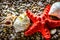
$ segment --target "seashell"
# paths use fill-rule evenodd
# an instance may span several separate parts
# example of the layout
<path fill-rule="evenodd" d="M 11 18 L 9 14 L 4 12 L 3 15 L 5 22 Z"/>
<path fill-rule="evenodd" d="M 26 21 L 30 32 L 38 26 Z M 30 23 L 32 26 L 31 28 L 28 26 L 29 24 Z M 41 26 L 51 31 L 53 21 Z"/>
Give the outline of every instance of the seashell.
<path fill-rule="evenodd" d="M 30 25 L 30 21 L 28 17 L 27 17 L 25 13 L 21 14 L 19 14 L 21 15 L 17 17 L 13 25 L 15 27 L 15 31 L 18 32 L 26 30 L 29 26 Z"/>
<path fill-rule="evenodd" d="M 1 22 L 6 26 L 12 26 L 14 24 L 12 24 L 15 20 L 17 16 L 11 14 L 7 14 L 7 17 L 4 18 L 6 19 Z"/>
<path fill-rule="evenodd" d="M 4 20 L 3 22 L 4 26 L 7 26 L 12 27 L 12 21 L 10 20 Z"/>
<path fill-rule="evenodd" d="M 51 7 L 49 14 L 50 15 L 56 16 L 56 17 L 60 18 L 60 2 L 55 2 L 57 3 L 54 3 Z"/>
<path fill-rule="evenodd" d="M 5 20 L 11 20 L 13 23 L 14 21 L 15 20 L 17 16 L 11 14 L 7 14 L 7 16 Z"/>

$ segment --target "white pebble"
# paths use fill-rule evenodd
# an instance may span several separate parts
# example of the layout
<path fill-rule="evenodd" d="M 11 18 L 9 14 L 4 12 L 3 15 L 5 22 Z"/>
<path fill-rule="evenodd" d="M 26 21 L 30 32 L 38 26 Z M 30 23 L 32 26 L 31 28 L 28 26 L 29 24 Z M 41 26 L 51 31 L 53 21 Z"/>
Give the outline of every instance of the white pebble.
<path fill-rule="evenodd" d="M 51 34 L 55 34 L 56 33 L 56 29 L 52 29 L 51 32 Z"/>
<path fill-rule="evenodd" d="M 38 2 L 37 4 L 41 6 L 43 6 L 42 2 Z"/>

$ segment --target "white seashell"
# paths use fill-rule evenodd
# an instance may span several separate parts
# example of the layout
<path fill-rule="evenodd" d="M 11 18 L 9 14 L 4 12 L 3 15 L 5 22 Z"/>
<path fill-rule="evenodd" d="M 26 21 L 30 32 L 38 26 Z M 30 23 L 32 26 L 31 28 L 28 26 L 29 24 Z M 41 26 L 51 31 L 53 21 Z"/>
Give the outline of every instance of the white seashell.
<path fill-rule="evenodd" d="M 50 15 L 56 16 L 56 17 L 60 18 L 60 2 L 55 2 L 57 3 L 54 3 L 51 7 L 49 14 Z"/>
<path fill-rule="evenodd" d="M 51 32 L 51 34 L 55 34 L 57 30 L 56 29 L 52 29 Z"/>
<path fill-rule="evenodd" d="M 21 14 L 20 17 L 19 15 L 15 21 L 13 26 L 15 27 L 15 31 L 18 32 L 26 30 L 29 26 L 30 25 L 30 21 L 28 17 L 27 17 L 25 13 Z"/>

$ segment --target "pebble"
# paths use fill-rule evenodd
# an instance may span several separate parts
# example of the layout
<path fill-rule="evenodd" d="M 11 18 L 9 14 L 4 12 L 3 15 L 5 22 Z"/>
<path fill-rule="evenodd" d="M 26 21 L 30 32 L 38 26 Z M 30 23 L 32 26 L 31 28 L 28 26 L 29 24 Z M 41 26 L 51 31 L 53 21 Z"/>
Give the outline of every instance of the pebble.
<path fill-rule="evenodd" d="M 60 33 L 60 29 L 57 29 L 57 32 Z"/>
<path fill-rule="evenodd" d="M 15 36 L 13 34 L 9 35 L 13 38 L 15 38 Z"/>
<path fill-rule="evenodd" d="M 32 5 L 30 4 L 25 5 L 28 7 Z"/>
<path fill-rule="evenodd" d="M 0 34 L 2 31 L 2 29 L 0 29 Z"/>
<path fill-rule="evenodd" d="M 57 29 L 57 33 L 60 37 L 60 29 Z"/>
<path fill-rule="evenodd" d="M 3 21 L 4 18 L 2 17 L 0 17 L 0 22 Z"/>
<path fill-rule="evenodd" d="M 58 35 L 56 34 L 52 36 L 51 40 L 57 40 L 58 39 Z"/>
<path fill-rule="evenodd" d="M 56 33 L 57 30 L 56 29 L 52 29 L 51 32 L 52 35 Z"/>
<path fill-rule="evenodd" d="M 43 2 L 41 2 L 36 3 L 40 6 L 45 6 L 41 3 Z"/>

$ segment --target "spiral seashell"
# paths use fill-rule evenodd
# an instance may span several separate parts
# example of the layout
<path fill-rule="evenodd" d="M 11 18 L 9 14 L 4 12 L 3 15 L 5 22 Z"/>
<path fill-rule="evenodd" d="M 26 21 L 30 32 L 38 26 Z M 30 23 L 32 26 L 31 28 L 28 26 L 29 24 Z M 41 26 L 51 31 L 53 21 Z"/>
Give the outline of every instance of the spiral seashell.
<path fill-rule="evenodd" d="M 21 14 L 19 14 L 21 15 L 17 17 L 15 21 L 13 26 L 15 27 L 15 31 L 18 32 L 26 30 L 29 26 L 30 25 L 30 21 L 28 17 L 27 17 L 25 13 Z"/>

